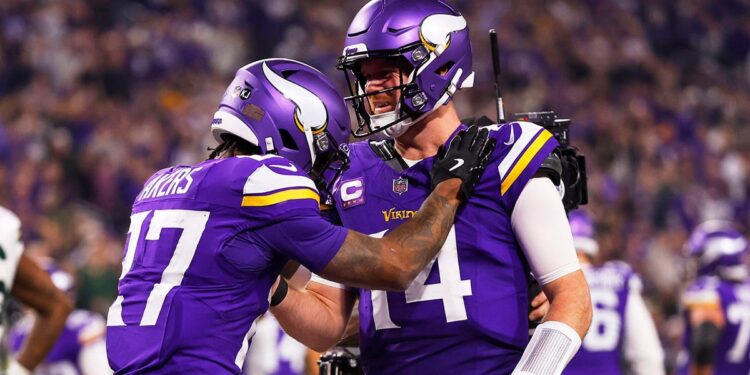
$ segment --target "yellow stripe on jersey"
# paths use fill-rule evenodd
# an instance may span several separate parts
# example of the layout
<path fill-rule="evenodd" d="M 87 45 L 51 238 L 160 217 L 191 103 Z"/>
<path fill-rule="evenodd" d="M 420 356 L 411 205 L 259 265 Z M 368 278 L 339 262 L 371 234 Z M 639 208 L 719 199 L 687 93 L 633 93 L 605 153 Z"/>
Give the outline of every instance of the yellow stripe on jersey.
<path fill-rule="evenodd" d="M 543 130 L 518 160 L 510 172 L 501 183 L 501 194 L 505 194 L 510 188 L 537 153 L 552 136 L 552 135 L 549 131 Z"/>
<path fill-rule="evenodd" d="M 720 301 L 702 301 L 700 302 L 686 302 L 684 303 L 685 307 L 690 308 L 704 308 L 706 309 L 711 308 L 715 309 L 716 308 L 721 308 L 721 304 Z"/>
<path fill-rule="evenodd" d="M 244 196 L 242 202 L 242 206 L 252 206 L 256 207 L 261 206 L 269 206 L 291 200 L 310 199 L 314 199 L 318 205 L 319 203 L 319 196 L 317 192 L 306 188 L 302 188 L 298 189 L 290 189 L 267 195 Z"/>

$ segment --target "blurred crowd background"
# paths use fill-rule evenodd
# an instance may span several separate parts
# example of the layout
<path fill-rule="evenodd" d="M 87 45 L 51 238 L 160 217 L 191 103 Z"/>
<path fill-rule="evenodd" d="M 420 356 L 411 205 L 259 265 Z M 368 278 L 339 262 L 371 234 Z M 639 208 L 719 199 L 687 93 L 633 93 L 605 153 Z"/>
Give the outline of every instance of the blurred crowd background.
<path fill-rule="evenodd" d="M 116 285 L 131 203 L 147 177 L 162 167 L 204 160 L 213 141 L 209 134 L 210 119 L 235 70 L 250 61 L 270 57 L 301 59 L 328 74 L 345 92 L 343 74 L 334 68 L 349 23 L 364 1 L 242 0 L 70 0 L 62 1 L 2 0 L 0 10 L 0 204 L 14 210 L 23 220 L 27 252 L 52 257 L 77 276 L 77 306 L 105 313 L 116 294 Z M 733 219 L 747 234 L 750 211 L 750 0 L 663 0 L 529 0 L 523 1 L 453 0 L 470 24 L 474 52 L 475 86 L 456 97 L 461 116 L 495 115 L 487 29 L 496 28 L 499 35 L 506 113 L 550 109 L 572 119 L 572 141 L 588 158 L 590 203 L 585 209 L 595 217 L 603 259 L 624 259 L 636 268 L 644 278 L 645 291 L 671 365 L 675 358 L 682 329 L 678 296 L 691 271 L 681 249 L 693 226 L 707 218 Z"/>

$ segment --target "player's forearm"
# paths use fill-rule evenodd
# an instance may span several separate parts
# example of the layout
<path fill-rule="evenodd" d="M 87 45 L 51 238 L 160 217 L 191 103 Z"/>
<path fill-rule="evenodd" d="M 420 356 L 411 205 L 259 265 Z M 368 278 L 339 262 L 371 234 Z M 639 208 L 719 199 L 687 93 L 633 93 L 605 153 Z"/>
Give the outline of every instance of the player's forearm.
<path fill-rule="evenodd" d="M 23 304 L 33 309 L 37 316 L 28 336 L 15 360 L 27 369 L 32 369 L 42 362 L 48 352 L 55 343 L 65 324 L 68 315 L 73 309 L 72 303 L 68 296 L 55 287 L 46 271 L 42 269 L 32 260 L 24 254 L 19 261 L 16 280 L 10 293 Z"/>
<path fill-rule="evenodd" d="M 580 270 L 566 275 L 543 286 L 542 287 L 550 302 L 550 309 L 544 321 L 557 321 L 566 324 L 575 330 L 579 335 L 583 339 L 590 325 L 592 316 L 592 308 L 590 298 L 589 289 L 582 272 Z"/>
<path fill-rule="evenodd" d="M 72 309 L 72 304 L 64 294 L 60 293 L 50 301 L 50 308 L 37 313 L 34 323 L 16 359 L 20 364 L 29 369 L 33 369 L 43 361 L 49 351 L 56 341 L 61 331 L 64 326 L 68 315 Z"/>
<path fill-rule="evenodd" d="M 346 304 L 341 305 L 313 291 L 307 290 L 300 290 L 290 286 L 287 295 L 280 304 L 270 309 L 286 333 L 300 342 L 314 350 L 321 352 L 335 345 L 343 336 L 351 309 Z"/>
<path fill-rule="evenodd" d="M 544 323 L 537 327 L 513 373 L 514 374 L 561 374 L 564 368 L 578 350 L 591 322 L 592 312 L 588 287 L 581 271 L 580 270 L 565 274 L 541 286 L 550 303 L 550 308 Z"/>
<path fill-rule="evenodd" d="M 337 254 L 320 274 L 327 279 L 351 286 L 383 290 L 404 291 L 417 275 L 435 256 L 445 241 L 455 218 L 455 214 L 460 202 L 458 196 L 461 181 L 457 179 L 449 179 L 439 184 L 425 202 L 415 216 L 382 238 L 375 238 L 351 231 Z"/>
<path fill-rule="evenodd" d="M 455 215 L 460 202 L 457 196 L 461 183 L 459 179 L 451 179 L 439 184 L 411 220 L 393 230 L 383 237 L 383 240 L 391 242 L 391 247 L 389 248 L 399 265 L 408 265 L 404 271 L 408 274 L 408 281 L 404 287 L 405 289 L 423 268 L 435 257 L 445 241 L 455 220 Z"/>

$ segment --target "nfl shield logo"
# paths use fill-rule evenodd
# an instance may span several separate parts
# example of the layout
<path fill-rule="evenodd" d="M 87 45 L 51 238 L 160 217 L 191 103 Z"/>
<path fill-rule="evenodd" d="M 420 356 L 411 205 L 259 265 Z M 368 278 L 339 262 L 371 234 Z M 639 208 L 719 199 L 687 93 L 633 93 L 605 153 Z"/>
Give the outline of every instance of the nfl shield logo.
<path fill-rule="evenodd" d="M 406 178 L 400 177 L 398 178 L 393 180 L 393 192 L 398 194 L 400 195 L 404 193 L 408 190 L 408 181 Z"/>

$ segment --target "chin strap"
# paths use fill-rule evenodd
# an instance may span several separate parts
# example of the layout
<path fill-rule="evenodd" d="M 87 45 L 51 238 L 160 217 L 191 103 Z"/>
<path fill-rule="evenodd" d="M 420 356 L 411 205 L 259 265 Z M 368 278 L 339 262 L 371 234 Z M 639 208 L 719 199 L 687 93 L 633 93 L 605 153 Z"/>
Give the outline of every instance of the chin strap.
<path fill-rule="evenodd" d="M 379 157 L 396 172 L 401 173 L 409 167 L 403 159 L 397 152 L 394 146 L 394 141 L 387 139 L 378 141 L 374 140 L 369 140 L 369 146 L 375 153 Z"/>
<path fill-rule="evenodd" d="M 387 136 L 380 139 L 394 138 L 399 136 L 405 132 L 411 122 L 410 122 L 408 117 L 399 121 L 399 115 L 401 112 L 401 100 L 396 105 L 394 110 L 379 114 L 369 115 L 371 124 L 376 126 L 370 126 L 371 130 L 380 129 L 388 126 L 388 127 L 374 134 L 378 139 L 378 135 L 385 135 Z M 387 126 L 392 123 L 394 125 Z"/>

